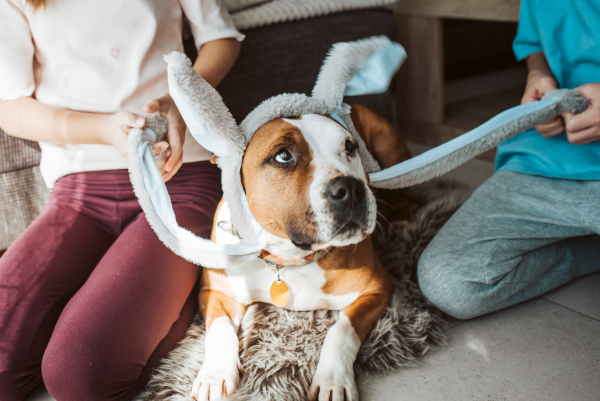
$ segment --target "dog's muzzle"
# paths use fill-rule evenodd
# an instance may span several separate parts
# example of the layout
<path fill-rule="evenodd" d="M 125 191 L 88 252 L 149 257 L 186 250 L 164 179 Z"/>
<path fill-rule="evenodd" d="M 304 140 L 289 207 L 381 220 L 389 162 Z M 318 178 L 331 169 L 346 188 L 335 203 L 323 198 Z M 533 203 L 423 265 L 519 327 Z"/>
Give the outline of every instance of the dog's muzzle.
<path fill-rule="evenodd" d="M 331 180 L 326 191 L 327 201 L 341 213 L 351 213 L 362 204 L 365 199 L 366 192 L 363 183 L 354 177 L 342 176 Z"/>
<path fill-rule="evenodd" d="M 353 177 L 347 176 L 342 176 L 331 179 L 325 193 L 326 202 L 328 203 L 330 213 L 335 227 L 334 231 L 341 233 L 346 230 L 354 230 L 363 228 L 367 223 L 367 197 L 366 193 L 367 189 L 363 182 Z"/>

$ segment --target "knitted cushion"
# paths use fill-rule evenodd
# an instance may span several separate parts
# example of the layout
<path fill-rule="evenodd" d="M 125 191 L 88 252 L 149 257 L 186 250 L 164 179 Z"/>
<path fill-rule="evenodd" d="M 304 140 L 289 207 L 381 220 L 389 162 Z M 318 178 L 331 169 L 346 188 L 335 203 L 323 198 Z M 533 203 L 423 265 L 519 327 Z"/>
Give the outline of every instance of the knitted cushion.
<path fill-rule="evenodd" d="M 238 123 L 263 100 L 282 93 L 301 93 L 310 94 L 326 54 L 333 43 L 351 41 L 375 35 L 385 35 L 391 38 L 395 38 L 395 28 L 392 11 L 380 8 L 347 12 L 241 31 L 246 35 L 239 58 L 228 75 L 217 88 L 227 106 Z M 392 122 L 392 95 L 389 91 L 383 94 L 347 98 L 346 102 L 363 104 Z M 191 59 L 195 59 L 193 42 L 186 41 L 186 51 Z"/>
<path fill-rule="evenodd" d="M 39 170 L 40 154 L 39 145 L 35 142 L 28 141 L 12 137 L 0 130 L 0 250 L 6 249 L 16 238 L 41 212 L 47 200 L 49 192 L 43 181 Z"/>

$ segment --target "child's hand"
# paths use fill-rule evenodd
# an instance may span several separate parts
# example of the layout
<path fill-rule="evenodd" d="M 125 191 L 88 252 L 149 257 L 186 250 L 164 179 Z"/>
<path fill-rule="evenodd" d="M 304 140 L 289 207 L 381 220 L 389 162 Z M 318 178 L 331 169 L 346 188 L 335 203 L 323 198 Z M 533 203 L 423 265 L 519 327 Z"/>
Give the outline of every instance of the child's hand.
<path fill-rule="evenodd" d="M 520 104 L 525 104 L 531 102 L 541 100 L 544 95 L 553 90 L 558 89 L 558 84 L 552 75 L 540 70 L 535 70 L 530 72 L 527 81 L 527 85 L 522 99 Z M 541 124 L 535 127 L 538 132 L 544 137 L 549 138 L 560 134 L 565 131 L 565 125 L 562 117 L 558 116 Z"/>
<path fill-rule="evenodd" d="M 116 147 L 126 160 L 127 158 L 127 137 L 132 128 L 143 128 L 146 123 L 145 117 L 129 112 L 119 112 L 114 114 L 98 115 L 102 120 L 102 129 L 105 134 L 105 142 Z M 157 165 L 161 174 L 164 178 L 166 173 L 165 167 L 167 151 L 169 147 L 168 143 L 163 141 L 153 145 L 152 151 L 155 156 Z"/>
<path fill-rule="evenodd" d="M 159 112 L 168 122 L 167 141 L 170 148 L 170 153 L 167 157 L 164 164 L 164 172 L 161 171 L 165 182 L 169 180 L 178 170 L 181 167 L 183 159 L 183 146 L 185 139 L 186 125 L 182 117 L 169 93 L 162 96 L 151 101 L 144 106 L 143 110 L 148 113 Z"/>
<path fill-rule="evenodd" d="M 566 126 L 567 137 L 570 142 L 576 144 L 585 144 L 600 140 L 600 83 L 590 83 L 577 88 L 583 96 L 589 99 L 590 103 L 588 109 L 582 113 L 577 115 L 570 113 L 564 113 L 563 116 Z"/>
<path fill-rule="evenodd" d="M 128 112 L 119 112 L 113 114 L 99 115 L 99 117 L 103 119 L 102 126 L 102 131 L 105 133 L 106 143 L 115 146 L 127 160 L 127 137 L 132 128 L 142 128 L 145 126 L 146 122 L 145 118 L 136 114 Z"/>

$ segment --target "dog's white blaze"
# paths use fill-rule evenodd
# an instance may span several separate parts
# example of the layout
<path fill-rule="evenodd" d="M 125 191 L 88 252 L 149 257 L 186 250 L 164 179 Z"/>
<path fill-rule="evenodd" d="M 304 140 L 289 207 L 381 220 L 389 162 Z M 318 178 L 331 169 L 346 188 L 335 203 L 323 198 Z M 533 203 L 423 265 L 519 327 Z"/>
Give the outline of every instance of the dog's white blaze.
<path fill-rule="evenodd" d="M 314 166 L 313 180 L 309 189 L 309 198 L 316 217 L 319 229 L 319 240 L 325 243 L 320 246 L 343 246 L 358 242 L 363 239 L 362 233 L 357 233 L 350 237 L 344 237 L 332 238 L 332 218 L 329 213 L 323 194 L 328 182 L 335 177 L 344 175 L 356 178 L 367 184 L 367 176 L 359 156 L 351 157 L 346 156 L 345 147 L 346 139 L 353 139 L 351 134 L 339 124 L 329 118 L 320 115 L 312 114 L 310 115 L 303 115 L 301 119 L 283 119 L 287 122 L 297 127 L 302 133 L 313 153 L 312 162 Z M 367 199 L 368 205 L 367 209 L 369 225 L 367 233 L 374 231 L 376 216 L 376 204 L 374 196 L 367 186 Z"/>
<path fill-rule="evenodd" d="M 353 365 L 360 347 L 361 342 L 350 322 L 347 316 L 340 312 L 340 317 L 337 323 L 332 326 L 328 332 L 324 341 L 316 371 L 312 381 L 309 393 L 310 395 L 319 386 L 319 401 L 324 400 L 329 400 L 329 392 L 333 391 L 334 395 L 333 400 L 339 399 L 336 394 L 342 394 L 340 399 L 344 399 L 343 395 L 345 390 L 347 396 L 346 401 L 358 401 L 358 393 L 355 382 Z"/>
<path fill-rule="evenodd" d="M 239 340 L 237 336 L 237 328 L 227 316 L 222 316 L 215 319 L 210 326 L 206 334 L 205 341 L 205 358 L 197 377 L 194 382 L 193 391 L 199 401 L 203 401 L 208 399 L 207 395 L 210 391 L 210 400 L 220 399 L 222 393 L 223 385 L 229 395 L 236 390 L 239 384 L 239 368 L 241 365 L 239 357 Z"/>
<path fill-rule="evenodd" d="M 340 295 L 325 294 L 321 289 L 326 282 L 325 271 L 319 267 L 318 261 L 304 266 L 296 267 L 287 267 L 280 270 L 280 277 L 287 283 L 290 293 L 290 298 L 284 308 L 292 310 L 309 310 L 322 309 L 341 310 L 355 301 L 359 295 L 359 291 Z M 237 302 L 244 304 L 250 304 L 256 302 L 272 303 L 270 296 L 270 289 L 277 276 L 275 271 L 265 265 L 264 261 L 257 257 L 255 261 L 237 264 L 232 263 L 225 268 L 226 277 Z M 295 248 L 290 240 L 268 235 L 268 243 L 267 250 L 275 255 L 291 259 L 298 255 L 279 254 L 275 251 Z M 238 238 L 223 230 L 216 228 L 215 239 L 217 243 L 240 243 Z M 217 215 L 217 221 L 229 221 L 230 213 L 226 202 L 224 200 Z"/>

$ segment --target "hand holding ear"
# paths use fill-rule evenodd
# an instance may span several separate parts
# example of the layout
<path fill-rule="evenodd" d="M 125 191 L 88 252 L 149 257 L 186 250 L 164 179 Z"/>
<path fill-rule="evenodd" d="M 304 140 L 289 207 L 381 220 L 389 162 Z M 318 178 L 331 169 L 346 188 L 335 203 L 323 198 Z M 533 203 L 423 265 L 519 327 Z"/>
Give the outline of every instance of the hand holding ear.
<path fill-rule="evenodd" d="M 553 90 L 558 89 L 558 85 L 551 73 L 539 70 L 530 71 L 527 81 L 527 85 L 521 102 L 523 104 L 541 100 L 544 95 Z M 565 127 L 563 119 L 560 115 L 547 121 L 540 125 L 535 127 L 538 132 L 543 136 L 549 138 L 560 134 L 565 131 Z"/>
<path fill-rule="evenodd" d="M 577 88 L 583 96 L 589 99 L 590 103 L 588 109 L 582 113 L 577 115 L 570 113 L 564 113 L 563 116 L 565 122 L 567 137 L 570 142 L 576 144 L 585 144 L 600 140 L 600 83 L 590 83 Z"/>
<path fill-rule="evenodd" d="M 160 170 L 166 183 L 178 170 L 181 167 L 183 159 L 183 146 L 185 139 L 186 125 L 177 107 L 169 94 L 166 94 L 151 101 L 144 106 L 143 110 L 147 113 L 152 113 L 157 112 L 166 119 L 168 123 L 167 133 L 168 151 L 167 148 L 162 149 L 165 155 L 164 162 L 164 167 Z M 160 142 L 157 146 L 164 146 L 164 142 Z M 157 159 L 157 164 L 160 162 Z"/>
<path fill-rule="evenodd" d="M 132 128 L 143 128 L 146 123 L 145 117 L 129 112 L 117 112 L 119 113 L 98 115 L 101 120 L 101 125 L 105 140 L 106 143 L 115 146 L 127 160 L 127 137 Z"/>

